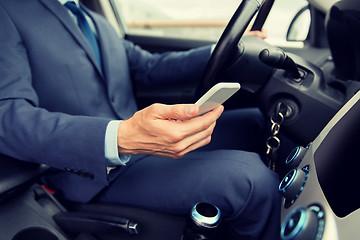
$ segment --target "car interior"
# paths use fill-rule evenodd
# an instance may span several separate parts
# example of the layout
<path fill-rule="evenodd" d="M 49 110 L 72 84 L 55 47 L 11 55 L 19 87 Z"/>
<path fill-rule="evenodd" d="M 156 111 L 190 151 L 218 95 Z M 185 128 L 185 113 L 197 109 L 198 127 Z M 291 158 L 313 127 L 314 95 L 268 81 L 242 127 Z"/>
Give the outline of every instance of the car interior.
<path fill-rule="evenodd" d="M 283 116 L 280 131 L 295 142 L 297 146 L 286 159 L 281 159 L 279 174 L 282 180 L 279 186 L 279 192 L 283 197 L 281 212 L 281 230 L 278 237 L 285 240 L 338 240 L 357 239 L 360 231 L 356 226 L 360 220 L 360 197 L 357 193 L 359 179 L 357 174 L 360 166 L 357 148 L 360 135 L 360 29 L 360 6 L 357 0 L 345 0 L 335 1 L 329 6 L 328 0 L 309 0 L 306 8 L 311 14 L 311 25 L 303 47 L 275 46 L 257 37 L 243 35 L 250 23 L 253 29 L 261 29 L 275 0 L 242 0 L 218 41 L 209 61 L 202 80 L 189 84 L 176 84 L 156 87 L 134 86 L 139 109 L 158 101 L 169 104 L 193 102 L 217 82 L 227 81 L 238 82 L 243 86 L 238 94 L 225 103 L 226 109 L 257 107 L 270 119 L 279 112 Z M 189 221 L 188 216 L 167 214 L 133 207 L 111 204 L 63 202 L 57 195 L 40 183 L 41 176 L 49 170 L 49 166 L 33 164 L 1 155 L 0 177 L 0 239 L 19 240 L 95 240 L 130 239 L 139 240 L 186 239 L 184 235 Z M 178 51 L 213 44 L 212 41 L 133 35 L 123 30 L 118 24 L 119 35 L 152 52 Z M 112 1 L 83 0 L 83 5 L 103 15 L 111 21 L 120 20 L 118 15 L 109 16 L 108 9 L 112 8 Z M 228 239 L 225 223 L 220 225 L 214 239 Z M 290 41 L 297 21 L 303 11 L 302 9 L 294 18 L 289 27 L 287 36 Z M 209 239 L 201 235 L 190 239 Z"/>

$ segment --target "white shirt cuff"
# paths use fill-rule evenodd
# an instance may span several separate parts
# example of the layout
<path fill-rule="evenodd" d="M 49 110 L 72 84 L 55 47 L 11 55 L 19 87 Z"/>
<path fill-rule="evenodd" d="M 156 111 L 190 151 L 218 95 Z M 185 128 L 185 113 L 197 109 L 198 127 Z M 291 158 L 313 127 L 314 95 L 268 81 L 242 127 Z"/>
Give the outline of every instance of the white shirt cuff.
<path fill-rule="evenodd" d="M 123 121 L 119 120 L 113 120 L 108 123 L 106 130 L 105 139 L 105 152 L 106 166 L 111 166 L 126 165 L 126 163 L 130 160 L 131 156 L 132 155 L 123 155 L 119 154 L 118 150 L 117 141 L 118 128 L 119 124 Z"/>

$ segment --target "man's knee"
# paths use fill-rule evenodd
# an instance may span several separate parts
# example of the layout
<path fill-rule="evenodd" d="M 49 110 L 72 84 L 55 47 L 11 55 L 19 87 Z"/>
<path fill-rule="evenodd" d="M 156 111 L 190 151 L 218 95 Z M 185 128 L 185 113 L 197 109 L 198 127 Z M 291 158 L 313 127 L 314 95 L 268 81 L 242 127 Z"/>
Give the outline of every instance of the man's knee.
<path fill-rule="evenodd" d="M 274 172 L 268 169 L 264 168 L 263 170 L 258 172 L 258 174 L 252 175 L 251 178 L 251 185 L 254 193 L 254 197 L 257 198 L 261 199 L 265 201 L 270 201 L 268 200 L 273 199 L 275 200 L 279 199 L 280 195 L 278 191 L 279 179 L 278 175 Z"/>
<path fill-rule="evenodd" d="M 224 214 L 225 220 L 233 222 L 231 223 L 236 233 L 246 239 L 259 239 L 265 235 L 277 236 L 280 224 L 280 212 L 281 198 L 278 189 L 279 180 L 277 174 L 268 169 L 264 166 L 259 166 L 255 163 L 254 166 L 243 172 L 243 176 L 238 181 L 238 188 L 242 188 L 241 199 L 239 196 L 233 199 L 233 203 L 230 207 L 231 210 L 229 215 L 225 212 Z M 276 237 L 267 239 L 278 239 Z"/>
<path fill-rule="evenodd" d="M 256 174 L 249 173 L 247 177 L 249 182 L 250 191 L 246 202 L 242 207 L 242 208 L 237 214 L 241 215 L 241 218 L 246 219 L 249 221 L 257 222 L 260 226 L 265 224 L 269 219 L 276 218 L 280 217 L 280 211 L 281 197 L 278 191 L 279 179 L 278 175 L 272 171 L 264 167 L 258 170 Z"/>
<path fill-rule="evenodd" d="M 234 153 L 230 154 L 232 159 L 223 159 L 222 164 L 219 168 L 219 175 L 211 177 L 211 183 L 213 186 L 213 192 L 223 193 L 220 199 L 225 205 L 225 211 L 235 211 L 228 214 L 240 214 L 240 212 L 247 211 L 246 208 L 255 208 L 267 205 L 270 205 L 270 202 L 279 201 L 280 196 L 277 190 L 279 182 L 278 175 L 272 171 L 266 168 L 259 156 L 257 154 L 239 151 L 235 151 Z"/>

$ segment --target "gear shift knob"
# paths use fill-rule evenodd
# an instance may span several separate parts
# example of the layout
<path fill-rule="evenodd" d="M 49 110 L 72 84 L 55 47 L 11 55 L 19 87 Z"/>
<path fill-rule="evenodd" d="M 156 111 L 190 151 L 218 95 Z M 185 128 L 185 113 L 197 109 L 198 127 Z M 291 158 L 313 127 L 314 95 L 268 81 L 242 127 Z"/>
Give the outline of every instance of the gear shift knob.
<path fill-rule="evenodd" d="M 216 230 L 221 220 L 221 214 L 219 209 L 215 206 L 211 204 L 207 203 L 198 203 L 192 208 L 187 221 L 182 238 L 182 240 L 200 240 L 211 239 L 215 236 Z"/>

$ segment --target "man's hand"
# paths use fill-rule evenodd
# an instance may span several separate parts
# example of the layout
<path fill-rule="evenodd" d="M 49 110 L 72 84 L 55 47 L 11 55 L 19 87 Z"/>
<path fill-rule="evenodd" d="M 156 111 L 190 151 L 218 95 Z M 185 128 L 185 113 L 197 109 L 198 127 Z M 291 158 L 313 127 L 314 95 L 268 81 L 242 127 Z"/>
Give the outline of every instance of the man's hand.
<path fill-rule="evenodd" d="M 172 105 L 154 104 L 135 113 L 133 117 L 120 123 L 118 130 L 118 145 L 119 153 L 124 154 L 147 154 L 172 158 L 180 158 L 189 152 L 192 151 L 209 143 L 211 139 L 211 135 L 215 126 L 216 121 L 223 112 L 223 106 L 220 106 L 210 112 L 196 118 L 199 111 L 198 105 L 192 104 L 186 104 Z"/>
<path fill-rule="evenodd" d="M 249 26 L 244 33 L 244 35 L 250 36 L 254 36 L 258 37 L 262 39 L 266 39 L 267 37 L 267 31 L 265 29 L 261 29 L 261 31 L 257 30 L 253 31 L 251 31 L 251 26 Z"/>

